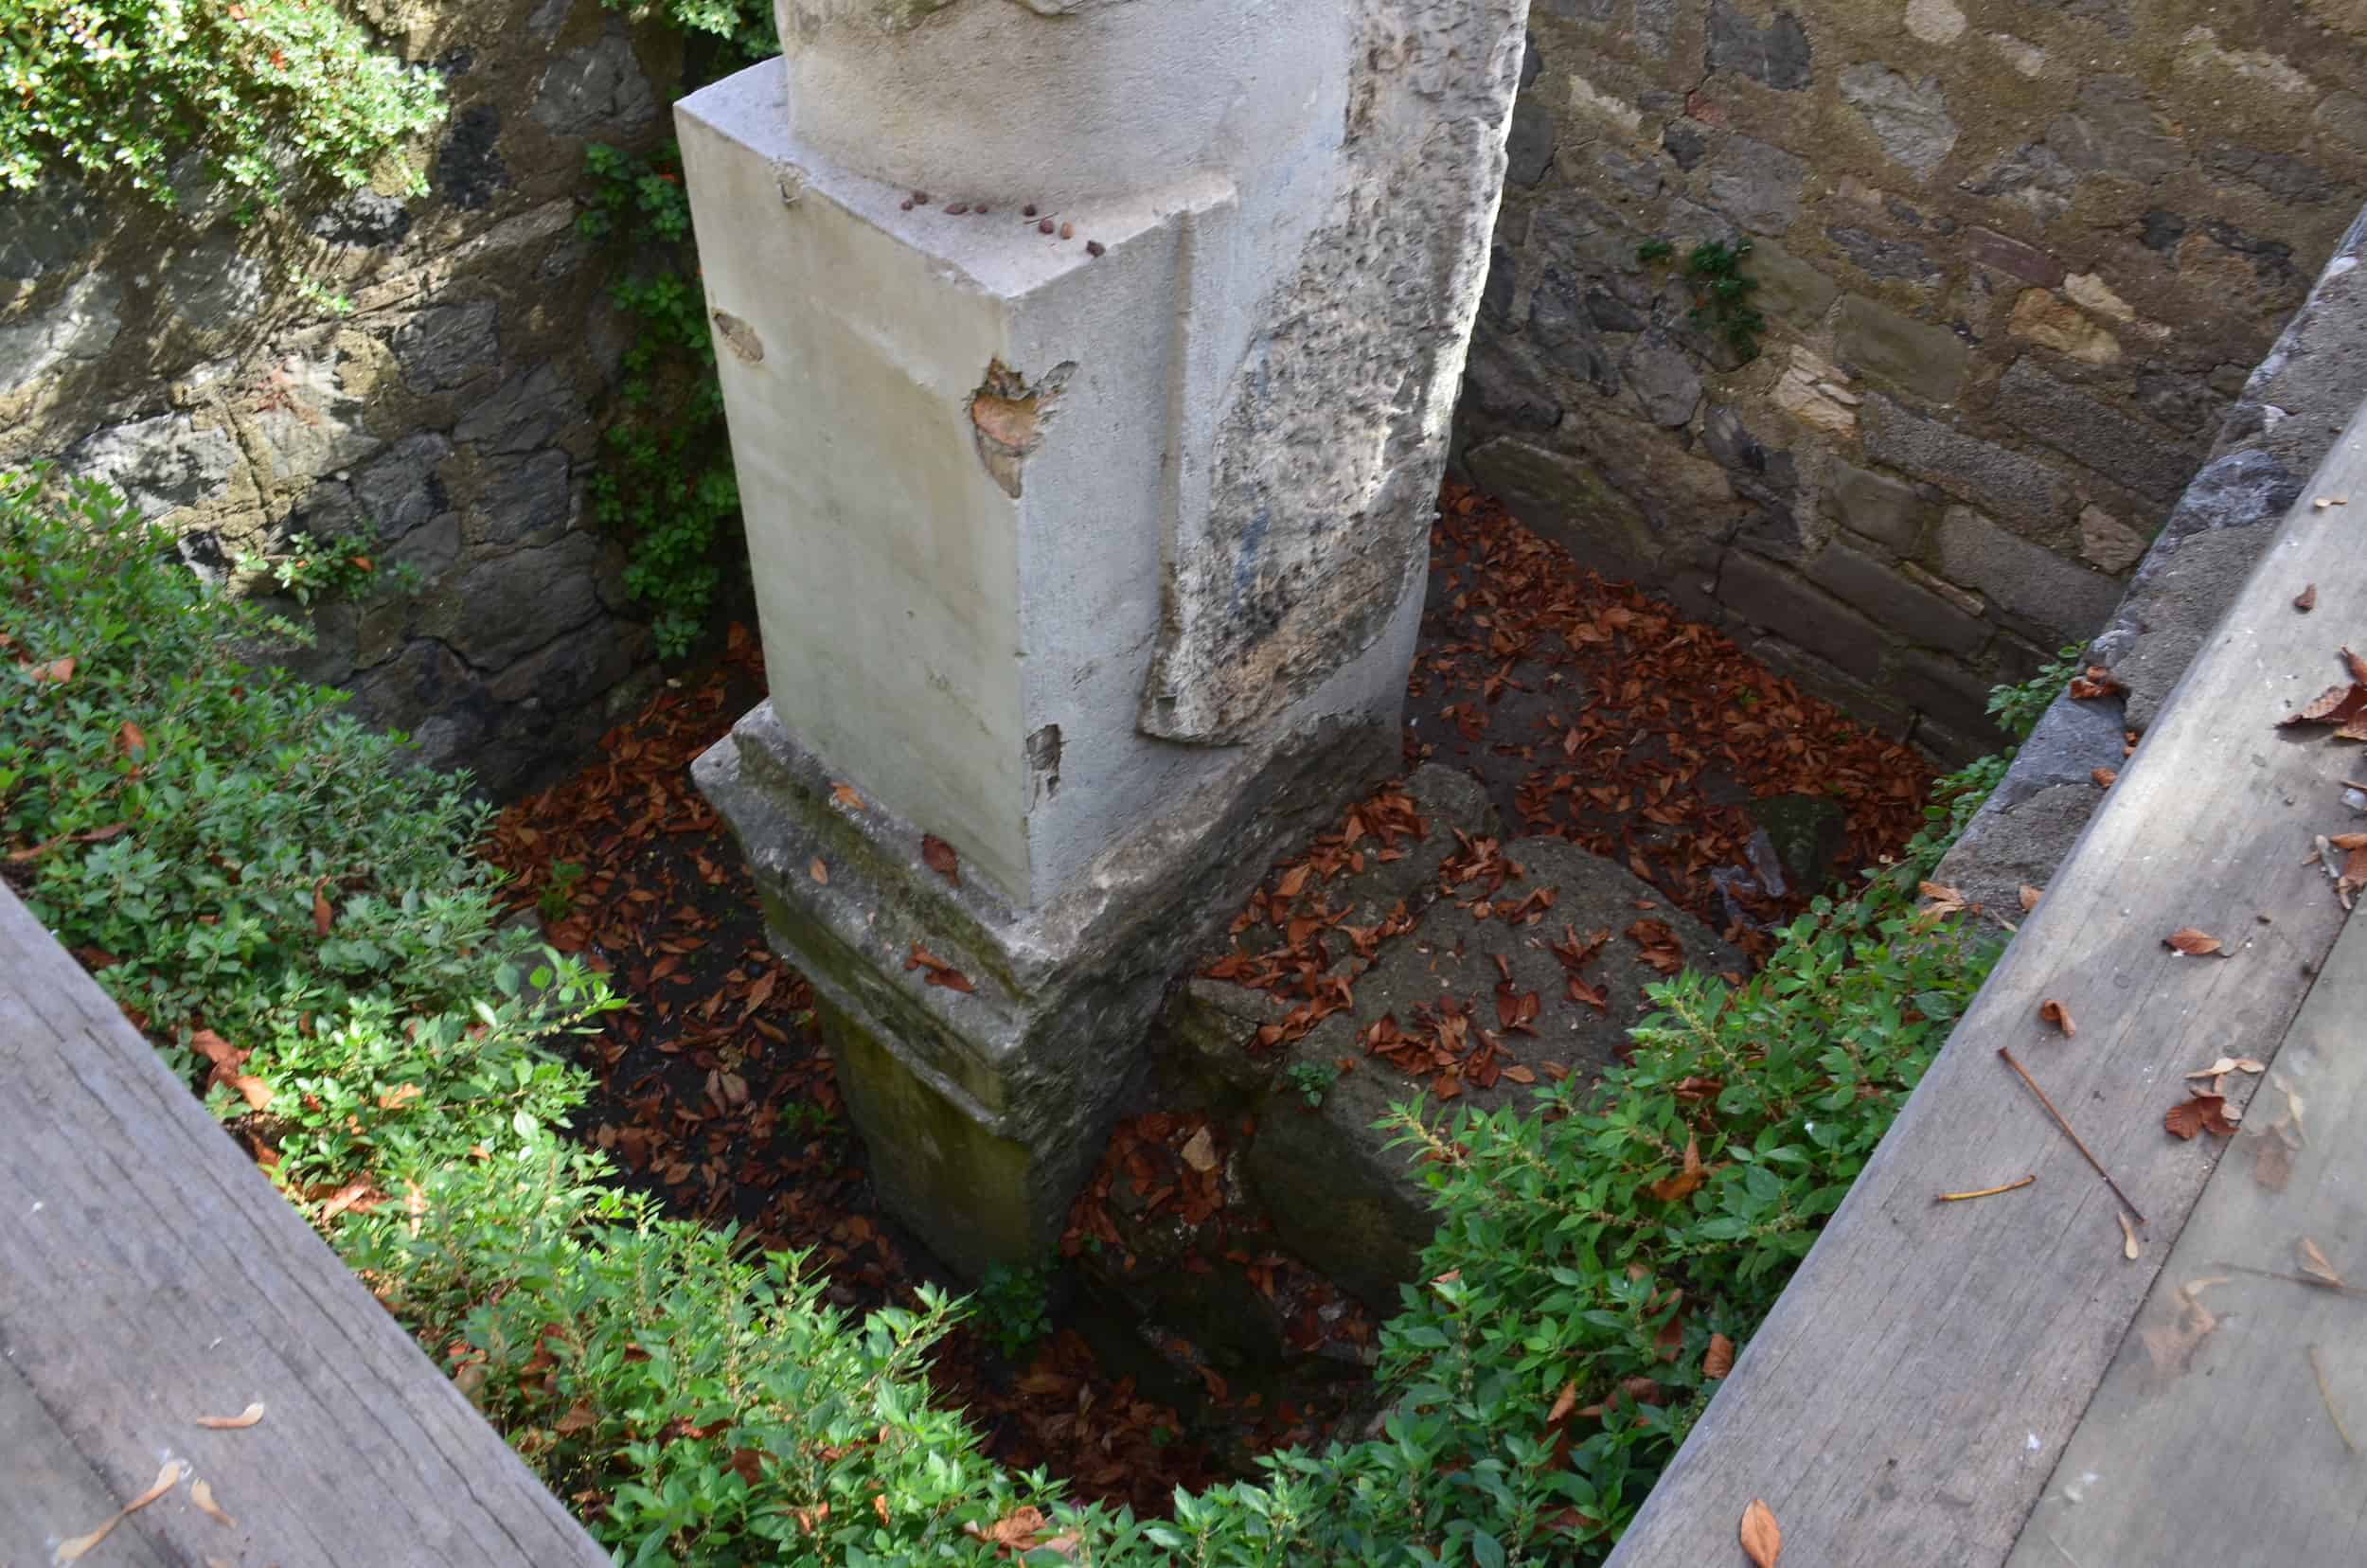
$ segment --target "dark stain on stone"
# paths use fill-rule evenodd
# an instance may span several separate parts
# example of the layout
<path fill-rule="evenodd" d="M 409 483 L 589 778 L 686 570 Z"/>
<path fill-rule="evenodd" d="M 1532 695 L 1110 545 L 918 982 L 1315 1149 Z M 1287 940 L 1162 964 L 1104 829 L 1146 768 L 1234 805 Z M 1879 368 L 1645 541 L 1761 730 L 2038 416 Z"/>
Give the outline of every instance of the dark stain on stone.
<path fill-rule="evenodd" d="M 496 149 L 500 127 L 500 111 L 489 105 L 477 105 L 457 116 L 436 156 L 435 187 L 454 206 L 472 210 L 489 205 L 496 192 L 509 186 L 508 172 Z"/>

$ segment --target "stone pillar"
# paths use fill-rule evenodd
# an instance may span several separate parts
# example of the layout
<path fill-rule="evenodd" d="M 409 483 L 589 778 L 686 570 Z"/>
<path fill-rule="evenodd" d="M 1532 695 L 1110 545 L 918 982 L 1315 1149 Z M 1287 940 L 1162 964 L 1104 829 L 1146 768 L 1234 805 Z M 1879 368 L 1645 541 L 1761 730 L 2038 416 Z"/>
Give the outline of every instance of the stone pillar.
<path fill-rule="evenodd" d="M 685 98 L 676 109 L 755 575 L 771 695 L 695 773 L 743 842 L 779 949 L 812 980 L 883 1200 L 959 1268 L 1030 1257 L 1048 1246 L 1141 1066 L 1141 1036 L 1166 985 L 1273 859 L 1397 764 L 1402 685 L 1415 636 L 1434 492 L 1496 207 L 1526 0 L 778 0 L 786 55 Z"/>

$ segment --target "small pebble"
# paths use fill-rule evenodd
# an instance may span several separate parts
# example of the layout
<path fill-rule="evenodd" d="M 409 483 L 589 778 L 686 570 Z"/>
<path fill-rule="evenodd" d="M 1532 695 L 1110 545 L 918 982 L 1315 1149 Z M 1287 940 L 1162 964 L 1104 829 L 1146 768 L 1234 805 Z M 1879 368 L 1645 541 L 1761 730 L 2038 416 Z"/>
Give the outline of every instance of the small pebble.
<path fill-rule="evenodd" d="M 1041 234 L 1050 235 L 1056 233 L 1056 226 L 1051 219 L 1042 219 L 1037 224 L 1038 231 Z"/>
<path fill-rule="evenodd" d="M 1098 258 L 1106 254 L 1106 247 L 1100 242 L 1096 241 L 1089 241 L 1085 246 L 1088 257 Z"/>
<path fill-rule="evenodd" d="M 899 205 L 900 210 L 910 211 L 915 208 L 916 203 L 910 198 L 906 198 Z"/>
<path fill-rule="evenodd" d="M 1074 227 L 1072 223 L 1062 223 L 1059 226 L 1059 237 L 1064 240 L 1074 238 Z"/>
<path fill-rule="evenodd" d="M 917 205 L 927 205 L 931 199 L 927 191 L 916 190 L 912 193 L 912 201 Z"/>
<path fill-rule="evenodd" d="M 967 214 L 970 210 L 969 204 L 958 202 L 948 204 L 944 210 L 948 213 L 953 215 L 960 215 Z"/>
<path fill-rule="evenodd" d="M 1037 217 L 1038 209 L 1035 204 L 1030 203 L 1025 205 L 1023 209 L 1023 217 Z"/>

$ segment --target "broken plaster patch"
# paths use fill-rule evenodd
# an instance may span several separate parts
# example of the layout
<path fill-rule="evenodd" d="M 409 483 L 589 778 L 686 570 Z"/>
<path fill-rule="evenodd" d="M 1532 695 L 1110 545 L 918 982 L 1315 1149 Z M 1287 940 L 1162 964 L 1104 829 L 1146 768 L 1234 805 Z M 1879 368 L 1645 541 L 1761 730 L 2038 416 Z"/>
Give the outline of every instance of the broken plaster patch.
<path fill-rule="evenodd" d="M 981 462 L 1005 494 L 1017 499 L 1023 492 L 1023 469 L 1025 459 L 1041 447 L 1062 390 L 1076 368 L 1075 362 L 1062 362 L 1031 385 L 1023 375 L 996 358 L 990 361 L 980 385 L 972 394 L 968 408 Z"/>

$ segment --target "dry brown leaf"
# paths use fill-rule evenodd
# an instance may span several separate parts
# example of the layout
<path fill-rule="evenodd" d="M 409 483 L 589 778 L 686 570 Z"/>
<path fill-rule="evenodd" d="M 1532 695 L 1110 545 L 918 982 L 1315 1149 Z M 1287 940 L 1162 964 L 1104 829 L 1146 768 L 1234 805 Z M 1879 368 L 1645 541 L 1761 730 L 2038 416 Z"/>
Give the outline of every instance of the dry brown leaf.
<path fill-rule="evenodd" d="M 1967 904 L 1965 896 L 1960 889 L 1926 881 L 1918 883 L 1919 892 L 1930 901 L 1921 913 L 1930 914 L 1951 914 L 1964 910 Z"/>
<path fill-rule="evenodd" d="M 29 667 L 31 680 L 35 685 L 46 683 L 62 685 L 71 679 L 78 665 L 75 657 L 67 656 L 44 664 Z"/>
<path fill-rule="evenodd" d="M 1735 1348 L 1732 1341 L 1721 1333 L 1713 1333 L 1701 1365 L 1703 1378 L 1713 1381 L 1721 1380 L 1731 1371 L 1735 1359 Z"/>
<path fill-rule="evenodd" d="M 1204 1174 L 1215 1170 L 1219 1163 L 1215 1151 L 1210 1129 L 1202 1125 L 1184 1145 L 1180 1152 L 1184 1163 L 1193 1169 Z"/>
<path fill-rule="evenodd" d="M 990 1525 L 982 1528 L 974 1522 L 964 1524 L 965 1531 L 976 1539 L 993 1545 L 1001 1552 L 1006 1550 L 1016 1555 L 1025 1553 L 1047 1527 L 1049 1522 L 1040 1510 L 1032 1506 L 1023 1506 Z"/>
<path fill-rule="evenodd" d="M 2042 896 L 2042 890 L 2023 883 L 2019 889 L 2019 900 L 2021 909 L 2026 913 L 2036 909 Z"/>
<path fill-rule="evenodd" d="M 2067 1007 L 2058 1000 L 2045 999 L 2038 1009 L 2041 1020 L 2056 1026 L 2066 1039 L 2076 1035 L 2076 1025 Z"/>
<path fill-rule="evenodd" d="M 2218 1319 L 2199 1301 L 2203 1291 L 2229 1282 L 2226 1275 L 2195 1278 L 2172 1292 L 2178 1314 L 2173 1324 L 2147 1327 L 2139 1335 L 2156 1373 L 2177 1376 L 2186 1370 L 2197 1349 L 2218 1326 Z"/>
<path fill-rule="evenodd" d="M 952 845 L 933 834 L 924 834 L 922 841 L 922 859 L 926 865 L 956 886 L 960 884 L 959 862 L 957 853 Z"/>
<path fill-rule="evenodd" d="M 834 782 L 832 786 L 832 799 L 838 805 L 851 811 L 860 811 L 863 809 L 863 801 L 860 794 L 849 783 Z"/>
<path fill-rule="evenodd" d="M 2101 789 L 2109 789 L 2117 780 L 2117 770 L 2100 766 L 2091 770 L 2091 781 Z"/>
<path fill-rule="evenodd" d="M 63 1541 L 53 1554 L 52 1563 L 62 1564 L 77 1561 L 99 1544 L 124 1518 L 151 1503 L 177 1485 L 184 1472 L 184 1466 L 180 1460 L 170 1460 L 163 1466 L 152 1485 L 92 1532 Z"/>
<path fill-rule="evenodd" d="M 2222 1056 L 2208 1067 L 2184 1074 L 2185 1078 L 2215 1078 L 2239 1071 L 2250 1074 L 2257 1074 L 2265 1071 L 2265 1064 L 2253 1059 L 2237 1059 Z"/>
<path fill-rule="evenodd" d="M 819 884 L 827 885 L 829 881 L 829 873 L 826 863 L 819 857 L 814 857 L 810 861 L 809 873 L 812 881 Z"/>
<path fill-rule="evenodd" d="M 240 1096 L 251 1110 L 261 1111 L 268 1107 L 273 1097 L 273 1091 L 265 1081 L 253 1075 L 238 1074 L 225 1079 Z"/>
<path fill-rule="evenodd" d="M 2184 927 L 2163 938 L 2164 945 L 2184 955 L 2199 955 L 2219 954 L 2224 956 L 2220 940 L 2194 927 Z"/>
<path fill-rule="evenodd" d="M 2235 1131 L 2235 1118 L 2228 1114 L 2223 1096 L 2216 1095 L 2197 1095 L 2168 1111 L 2164 1117 L 2164 1129 L 2177 1137 L 2190 1141 L 2205 1130 L 2219 1137 L 2231 1136 Z"/>
<path fill-rule="evenodd" d="M 1762 1500 L 1753 1499 L 1743 1512 L 1739 1528 L 1739 1543 L 1756 1568 L 1776 1568 L 1782 1543 L 1781 1532 L 1773 1513 Z"/>
<path fill-rule="evenodd" d="M 2141 1256 L 2144 1247 L 2125 1211 L 2116 1210 L 2115 1215 L 2124 1233 L 2124 1257 L 2133 1262 Z"/>
<path fill-rule="evenodd" d="M 1295 899 L 1305 887 L 1311 871 L 1311 864 L 1302 863 L 1286 872 L 1276 884 L 1276 894 L 1285 899 Z"/>
<path fill-rule="evenodd" d="M 1549 1412 L 1548 1426 L 1557 1426 L 1570 1415 L 1576 1405 L 1577 1392 L 1575 1381 L 1570 1381 L 1559 1391 Z"/>
<path fill-rule="evenodd" d="M 325 937 L 329 935 L 334 921 L 334 911 L 324 891 L 325 878 L 323 883 L 317 883 L 313 891 L 312 915 L 316 935 Z"/>
<path fill-rule="evenodd" d="M 2313 1240 L 2305 1236 L 2297 1239 L 2296 1256 L 2299 1266 L 2304 1273 L 2325 1285 L 2341 1286 L 2344 1282 L 2342 1277 Z"/>
<path fill-rule="evenodd" d="M 422 1096 L 423 1091 L 419 1085 L 413 1083 L 404 1083 L 376 1096 L 379 1109 L 390 1111 L 401 1109 Z"/>
<path fill-rule="evenodd" d="M 2314 609 L 2317 599 L 2316 584 L 2314 582 L 2307 585 L 2292 601 L 2293 607 L 2299 612 L 2307 613 Z"/>
<path fill-rule="evenodd" d="M 237 1528 L 237 1521 L 216 1503 L 209 1483 L 203 1479 L 192 1481 L 190 1491 L 191 1502 L 202 1511 L 225 1527 Z"/>
<path fill-rule="evenodd" d="M 2319 696 L 2278 722 L 2278 727 L 2321 723 L 2346 724 L 2367 710 L 2367 687 L 2355 683 L 2326 687 Z"/>
<path fill-rule="evenodd" d="M 263 1418 L 266 1407 L 262 1401 L 252 1402 L 235 1417 L 203 1417 L 196 1418 L 195 1424 L 203 1428 L 221 1430 L 239 1430 L 254 1427 Z"/>

